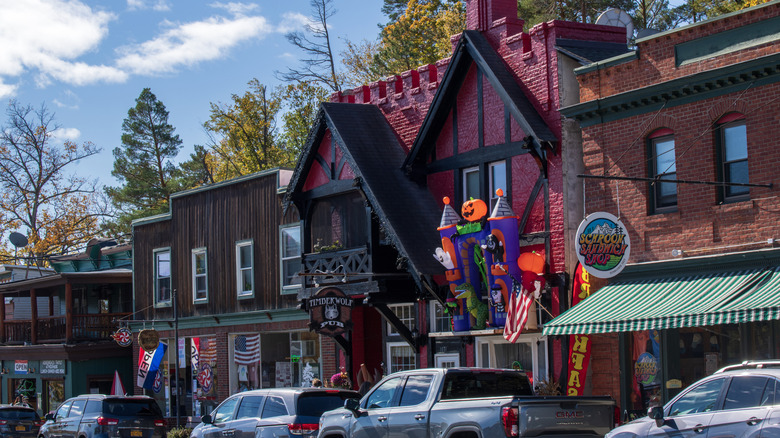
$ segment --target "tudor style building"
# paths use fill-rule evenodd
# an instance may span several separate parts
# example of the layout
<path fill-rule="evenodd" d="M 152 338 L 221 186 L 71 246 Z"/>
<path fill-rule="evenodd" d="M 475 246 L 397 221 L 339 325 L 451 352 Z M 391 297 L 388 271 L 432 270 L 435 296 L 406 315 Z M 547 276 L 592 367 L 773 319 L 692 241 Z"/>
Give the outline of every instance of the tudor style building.
<path fill-rule="evenodd" d="M 580 132 L 576 124 L 562 122 L 557 109 L 580 101 L 573 68 L 627 52 L 626 29 L 555 21 L 538 25 L 525 34 L 515 0 L 467 0 L 467 31 L 453 38 L 453 57 L 334 96 L 323 106 L 292 178 L 284 205 L 301 211 L 303 286 L 298 295 L 303 307 L 326 286 L 352 298 L 352 330 L 336 335 L 342 365 L 355 371 L 361 363 L 388 372 L 424 366 L 521 366 L 538 380 L 556 379 L 565 369 L 566 341 L 548 342 L 537 326 L 568 307 L 569 281 L 576 259 L 567 251 L 567 241 L 582 217 L 581 187 L 566 182 L 569 176 L 581 173 Z M 501 335 L 504 326 L 492 317 L 484 330 L 460 325 L 454 330 L 448 313 L 455 299 L 443 266 L 433 257 L 437 247 L 442 246 L 441 226 L 455 225 L 442 219 L 445 196 L 456 209 L 471 198 L 484 200 L 489 206 L 506 201 L 508 213 L 520 229 L 516 251 L 540 253 L 545 266 L 542 272 L 546 283 L 534 317 L 516 343 L 508 343 Z M 486 295 L 456 304 L 458 311 L 483 309 L 488 304 Z M 504 193 L 502 202 L 495 194 L 498 188 Z"/>
<path fill-rule="evenodd" d="M 683 388 L 726 364 L 780 357 L 780 253 L 777 248 L 780 219 L 777 198 L 780 179 L 780 153 L 776 147 L 780 109 L 780 5 L 777 1 L 637 40 L 635 51 L 574 70 L 580 85 L 581 103 L 561 109 L 568 120 L 581 124 L 585 169 L 579 183 L 585 186 L 586 213 L 609 212 L 620 216 L 632 243 L 629 265 L 603 288 L 546 326 L 544 332 L 551 335 L 591 334 L 594 361 L 622 372 L 594 379 L 594 390 L 620 394 L 625 409 L 643 416 L 649 403 L 667 401 Z"/>

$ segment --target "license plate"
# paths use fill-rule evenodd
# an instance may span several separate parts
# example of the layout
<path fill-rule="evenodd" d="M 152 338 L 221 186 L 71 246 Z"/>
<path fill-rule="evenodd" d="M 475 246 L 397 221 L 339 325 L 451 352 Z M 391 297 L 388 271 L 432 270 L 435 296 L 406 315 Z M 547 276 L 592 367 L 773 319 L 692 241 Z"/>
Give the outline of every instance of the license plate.
<path fill-rule="evenodd" d="M 131 430 L 130 432 L 130 436 L 133 437 L 141 437 L 143 436 L 143 432 L 140 430 Z"/>
<path fill-rule="evenodd" d="M 26 427 L 22 425 L 17 425 L 15 428 L 16 431 L 25 431 L 26 429 Z"/>

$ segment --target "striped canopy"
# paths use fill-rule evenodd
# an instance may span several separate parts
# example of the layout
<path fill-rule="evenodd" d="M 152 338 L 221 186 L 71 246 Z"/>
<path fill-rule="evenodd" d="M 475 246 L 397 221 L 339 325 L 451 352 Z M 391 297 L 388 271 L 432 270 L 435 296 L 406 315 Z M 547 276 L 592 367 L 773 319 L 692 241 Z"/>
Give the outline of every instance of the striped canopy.
<path fill-rule="evenodd" d="M 605 286 L 580 303 L 546 324 L 543 330 L 543 335 L 589 334 L 717 325 L 780 319 L 780 266 L 771 268 L 714 273 L 674 278 L 660 278 L 637 281 L 616 282 Z"/>

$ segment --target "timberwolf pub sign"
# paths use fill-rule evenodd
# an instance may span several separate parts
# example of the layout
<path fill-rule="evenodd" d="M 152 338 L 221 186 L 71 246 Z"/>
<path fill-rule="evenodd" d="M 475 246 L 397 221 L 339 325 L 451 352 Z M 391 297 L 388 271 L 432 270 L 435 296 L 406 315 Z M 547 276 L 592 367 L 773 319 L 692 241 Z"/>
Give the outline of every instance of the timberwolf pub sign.
<path fill-rule="evenodd" d="M 309 327 L 317 333 L 333 337 L 352 329 L 351 312 L 354 304 L 354 300 L 346 296 L 342 290 L 334 287 L 326 287 L 317 292 L 318 293 L 307 300 L 307 310 L 310 316 L 310 322 Z"/>

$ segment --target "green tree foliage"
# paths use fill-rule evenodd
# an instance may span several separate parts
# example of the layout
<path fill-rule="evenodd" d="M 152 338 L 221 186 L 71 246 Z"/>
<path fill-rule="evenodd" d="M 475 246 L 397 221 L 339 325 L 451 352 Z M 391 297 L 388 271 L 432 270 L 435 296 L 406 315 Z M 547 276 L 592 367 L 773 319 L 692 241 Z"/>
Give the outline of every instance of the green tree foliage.
<path fill-rule="evenodd" d="M 379 49 L 373 58 L 371 70 L 378 78 L 417 68 L 422 65 L 434 63 L 439 60 L 450 56 L 452 48 L 450 38 L 454 34 L 462 32 L 465 28 L 465 6 L 461 1 L 419 0 L 409 0 L 403 12 L 396 20 L 385 25 L 381 31 Z"/>
<path fill-rule="evenodd" d="M 211 138 L 210 150 L 211 158 L 207 160 L 213 180 L 220 181 L 276 167 L 289 165 L 294 162 L 294 155 L 278 144 L 277 136 L 276 118 L 281 109 L 281 102 L 279 97 L 256 79 L 252 79 L 248 84 L 250 88 L 243 95 L 233 94 L 229 104 L 211 103 L 211 113 L 208 121 L 204 123 L 204 127 Z"/>
<path fill-rule="evenodd" d="M 312 12 L 312 20 L 305 26 L 304 31 L 294 31 L 285 35 L 288 41 L 302 51 L 305 56 L 301 61 L 302 65 L 298 68 L 290 68 L 285 72 L 276 72 L 277 76 L 285 82 L 301 83 L 305 82 L 314 84 L 335 91 L 341 91 L 341 82 L 336 70 L 336 63 L 332 49 L 328 25 L 328 21 L 336 12 L 332 6 L 333 0 L 310 0 Z"/>
<path fill-rule="evenodd" d="M 97 229 L 97 222 L 102 213 L 96 197 L 96 182 L 70 173 L 69 169 L 80 160 L 98 154 L 101 150 L 88 142 L 79 145 L 70 141 L 60 142 L 57 137 L 59 127 L 54 121 L 54 116 L 43 104 L 38 110 L 12 100 L 6 109 L 7 121 L 0 130 L 0 228 L 6 232 L 17 231 L 27 236 L 28 244 L 23 250 L 25 255 L 30 254 L 40 266 L 46 256 L 65 253 L 81 247 L 92 237 Z M 6 255 L 14 252 L 4 240 L 0 251 Z"/>
<path fill-rule="evenodd" d="M 106 187 L 106 192 L 119 213 L 117 220 L 109 226 L 119 230 L 129 231 L 132 219 L 167 212 L 169 195 L 183 188 L 180 180 L 181 172 L 172 162 L 180 150 L 182 142 L 174 132 L 175 128 L 167 122 L 169 114 L 164 104 L 146 87 L 136 100 L 136 105 L 130 109 L 122 125 L 122 146 L 113 150 L 115 160 L 112 174 L 122 184 L 117 187 Z"/>
<path fill-rule="evenodd" d="M 279 139 L 284 145 L 283 149 L 287 152 L 286 163 L 279 163 L 279 166 L 294 166 L 301 150 L 305 145 L 311 128 L 315 121 L 320 103 L 326 100 L 328 96 L 328 90 L 311 83 L 299 83 L 295 84 L 289 84 L 276 90 L 275 97 L 284 103 L 284 112 L 281 117 L 283 124 L 283 131 Z"/>

